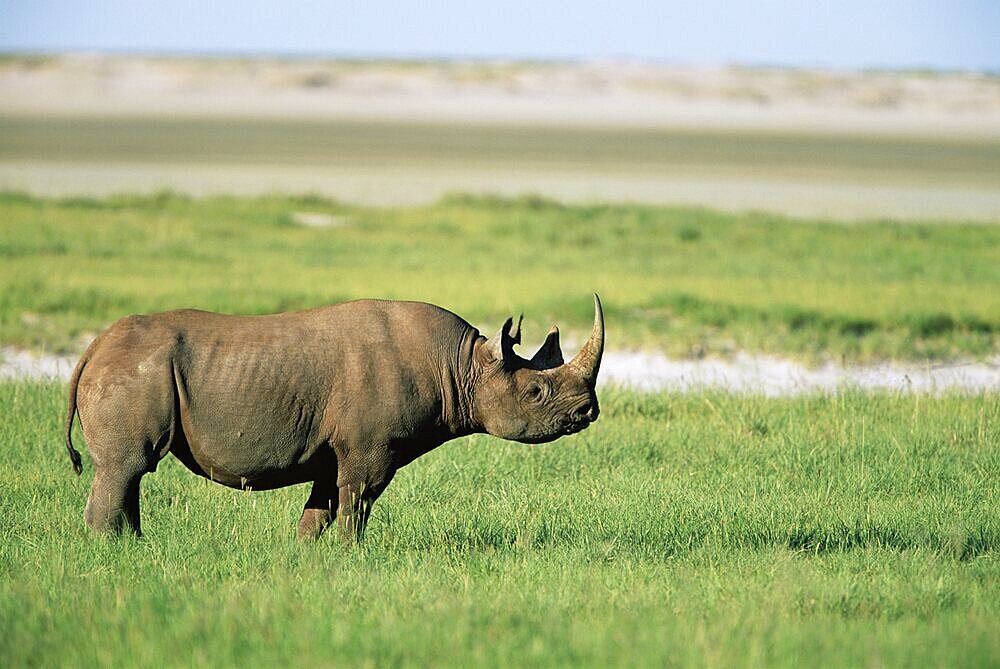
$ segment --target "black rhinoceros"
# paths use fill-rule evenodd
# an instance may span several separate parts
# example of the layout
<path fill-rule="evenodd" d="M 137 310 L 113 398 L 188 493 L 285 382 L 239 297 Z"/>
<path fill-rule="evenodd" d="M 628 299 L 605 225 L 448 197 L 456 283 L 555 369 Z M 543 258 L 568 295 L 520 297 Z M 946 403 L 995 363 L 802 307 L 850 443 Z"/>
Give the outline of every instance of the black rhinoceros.
<path fill-rule="evenodd" d="M 300 538 L 317 538 L 336 516 L 342 539 L 361 539 L 372 506 L 399 468 L 448 440 L 478 432 L 527 443 L 546 442 L 584 429 L 599 416 L 595 386 L 604 347 L 604 321 L 600 299 L 595 295 L 594 331 L 577 356 L 565 364 L 555 327 L 530 361 L 512 351 L 521 338 L 511 319 L 489 340 L 457 315 L 427 303 L 361 300 L 299 312 L 261 316 L 236 316 L 189 310 L 125 317 L 95 338 L 78 363 L 70 379 L 66 442 L 76 473 L 83 471 L 80 456 L 71 443 L 72 422 L 77 411 L 96 472 L 84 513 L 88 526 L 102 532 L 140 531 L 139 482 L 169 451 L 195 473 L 233 488 L 263 490 L 312 481 L 312 489 L 297 527 Z"/>

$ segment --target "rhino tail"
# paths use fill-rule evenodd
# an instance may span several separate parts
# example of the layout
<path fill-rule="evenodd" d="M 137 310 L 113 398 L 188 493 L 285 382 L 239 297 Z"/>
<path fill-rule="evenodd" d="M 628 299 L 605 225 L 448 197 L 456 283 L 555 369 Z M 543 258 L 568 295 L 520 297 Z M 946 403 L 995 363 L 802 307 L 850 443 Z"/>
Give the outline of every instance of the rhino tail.
<path fill-rule="evenodd" d="M 90 357 L 89 349 L 81 358 L 77 364 L 71 376 L 69 384 L 69 394 L 67 415 L 65 425 L 65 444 L 75 472 L 79 476 L 83 472 L 83 467 L 80 453 L 73 446 L 71 433 L 74 418 L 77 412 L 77 391 L 80 377 Z"/>

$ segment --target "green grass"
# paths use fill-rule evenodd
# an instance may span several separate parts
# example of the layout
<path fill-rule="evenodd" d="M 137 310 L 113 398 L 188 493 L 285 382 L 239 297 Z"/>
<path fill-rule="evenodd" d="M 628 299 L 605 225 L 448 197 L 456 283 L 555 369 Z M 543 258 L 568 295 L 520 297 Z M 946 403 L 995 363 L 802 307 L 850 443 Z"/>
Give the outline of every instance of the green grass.
<path fill-rule="evenodd" d="M 775 400 L 714 394 L 652 395 L 607 391 L 601 420 L 580 435 L 535 448 L 479 436 L 448 444 L 403 469 L 377 504 L 365 545 L 347 550 L 328 537 L 313 546 L 296 543 L 293 529 L 308 489 L 302 486 L 265 493 L 234 492 L 194 477 L 170 457 L 143 483 L 144 540 L 106 540 L 87 534 L 81 515 L 92 466 L 77 480 L 60 441 L 65 389 L 53 383 L 0 383 L 0 501 L 0 666 L 164 665 L 169 666 L 753 666 L 996 666 L 1000 659 L 1000 483 L 1000 403 L 996 394 L 940 398 L 865 394 Z"/>
<path fill-rule="evenodd" d="M 579 342 L 591 319 L 589 293 L 598 290 L 606 303 L 610 348 L 657 348 L 676 355 L 728 353 L 739 350 L 854 361 L 994 356 L 1000 351 L 1000 226 L 874 222 L 856 225 L 784 218 L 765 214 L 727 214 L 701 209 L 634 206 L 565 206 L 537 198 L 509 200 L 455 196 L 428 206 L 385 209 L 344 206 L 319 198 L 190 199 L 168 193 L 147 197 L 41 199 L 15 194 L 0 194 L 0 343 L 72 352 L 81 350 L 95 333 L 120 316 L 186 306 L 251 314 L 295 309 L 360 297 L 419 299 L 442 304 L 491 333 L 511 311 L 526 313 L 526 348 L 541 341 L 547 326 L 558 323 Z M 291 222 L 294 211 L 334 213 L 348 222 L 338 228 L 308 229 Z"/>

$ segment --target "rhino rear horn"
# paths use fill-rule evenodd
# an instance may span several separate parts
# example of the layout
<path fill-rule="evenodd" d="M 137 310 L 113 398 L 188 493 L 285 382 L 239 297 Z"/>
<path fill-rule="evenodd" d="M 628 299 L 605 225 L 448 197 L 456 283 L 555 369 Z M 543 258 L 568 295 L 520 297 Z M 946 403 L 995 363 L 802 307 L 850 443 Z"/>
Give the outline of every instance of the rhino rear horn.
<path fill-rule="evenodd" d="M 530 361 L 534 367 L 541 369 L 551 369 L 560 366 L 564 364 L 564 359 L 561 351 L 559 337 L 559 329 L 554 325 L 550 330 L 543 344 L 534 355 Z"/>
<path fill-rule="evenodd" d="M 518 318 L 517 328 L 512 335 L 511 331 L 513 324 L 513 318 L 509 317 L 498 332 L 486 342 L 486 346 L 496 360 L 510 361 L 514 355 L 513 346 L 521 343 L 521 325 L 523 318 L 523 313 Z"/>
<path fill-rule="evenodd" d="M 593 329 L 591 335 L 578 354 L 567 364 L 589 384 L 595 384 L 599 370 L 604 349 L 604 336 L 605 332 L 603 310 L 599 296 L 595 292 L 594 297 L 595 311 Z"/>

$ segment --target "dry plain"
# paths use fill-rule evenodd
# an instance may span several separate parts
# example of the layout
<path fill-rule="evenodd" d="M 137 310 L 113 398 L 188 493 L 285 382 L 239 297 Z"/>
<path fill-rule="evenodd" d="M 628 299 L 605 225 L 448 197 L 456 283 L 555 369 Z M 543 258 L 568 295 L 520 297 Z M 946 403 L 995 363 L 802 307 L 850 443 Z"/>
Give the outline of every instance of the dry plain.
<path fill-rule="evenodd" d="M 491 193 L 509 196 L 531 193 L 572 202 L 603 201 L 690 204 L 737 211 L 756 210 L 851 220 L 877 218 L 996 221 L 1000 211 L 1000 81 L 992 75 L 924 72 L 833 72 L 732 68 L 706 68 L 628 63 L 382 62 L 69 55 L 56 57 L 8 57 L 0 63 L 0 188 L 53 195 L 146 192 L 167 188 L 194 194 L 317 193 L 354 203 L 392 205 L 432 202 L 447 192 Z"/>

